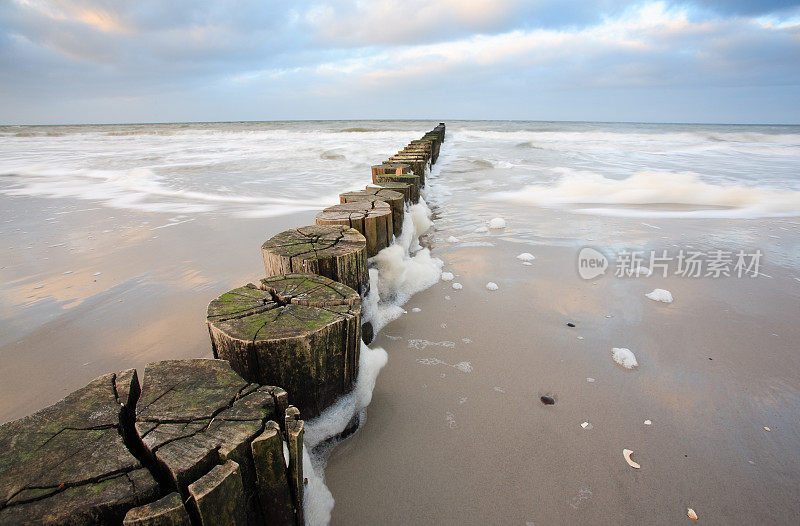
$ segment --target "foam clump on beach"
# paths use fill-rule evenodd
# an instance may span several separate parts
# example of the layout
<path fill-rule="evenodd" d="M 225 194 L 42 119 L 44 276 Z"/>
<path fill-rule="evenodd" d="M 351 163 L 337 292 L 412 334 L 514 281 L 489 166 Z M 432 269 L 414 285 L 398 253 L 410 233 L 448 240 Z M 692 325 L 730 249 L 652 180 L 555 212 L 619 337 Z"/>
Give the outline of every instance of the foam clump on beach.
<path fill-rule="evenodd" d="M 650 299 L 658 302 L 671 303 L 673 302 L 673 297 L 670 291 L 663 289 L 656 288 L 651 292 L 644 295 Z"/>
<path fill-rule="evenodd" d="M 627 369 L 632 369 L 638 366 L 638 363 L 634 354 L 630 349 L 624 348 L 612 348 L 612 359 L 618 364 Z"/>
<path fill-rule="evenodd" d="M 482 226 L 477 227 L 474 232 L 477 233 L 484 233 L 488 232 L 488 228 L 484 225 L 480 225 Z"/>
<path fill-rule="evenodd" d="M 529 253 L 525 252 L 520 254 L 516 256 L 516 259 L 518 259 L 524 262 L 530 262 L 534 260 L 535 260 L 535 256 Z"/>
<path fill-rule="evenodd" d="M 498 290 L 499 287 L 496 283 L 492 282 L 488 282 L 485 287 L 486 287 L 486 289 L 490 291 L 494 291 Z"/>
<path fill-rule="evenodd" d="M 391 246 L 384 248 L 369 261 L 374 267 L 369 269 L 370 291 L 363 301 L 364 322 L 371 322 L 376 333 L 387 324 L 406 312 L 402 307 L 412 295 L 433 285 L 439 280 L 443 263 L 440 259 L 433 257 L 428 248 L 420 248 L 418 240 L 419 236 L 425 233 L 432 225 L 430 218 L 431 213 L 423 199 L 420 202 L 410 207 L 404 218 L 402 233 Z"/>
<path fill-rule="evenodd" d="M 463 285 L 461 283 L 455 282 L 452 284 L 452 288 L 456 290 L 460 290 L 463 289 Z"/>
<path fill-rule="evenodd" d="M 493 229 L 501 229 L 506 228 L 506 221 L 501 217 L 496 217 L 491 220 L 488 225 L 488 228 Z"/>
<path fill-rule="evenodd" d="M 355 415 L 361 414 L 371 401 L 378 374 L 388 361 L 388 355 L 383 348 L 370 348 L 362 343 L 360 352 L 358 376 L 353 390 L 340 398 L 317 417 L 304 423 L 303 473 L 308 480 L 304 494 L 304 512 L 307 525 L 328 525 L 335 500 L 323 480 L 328 448 L 324 448 L 319 454 L 308 454 L 317 446 L 325 441 L 343 432 Z"/>
<path fill-rule="evenodd" d="M 460 240 L 454 236 L 450 236 L 445 240 L 449 243 L 456 243 L 460 242 Z"/>
<path fill-rule="evenodd" d="M 444 281 L 452 281 L 454 278 L 454 274 L 450 272 L 442 272 L 441 276 L 441 280 Z"/>

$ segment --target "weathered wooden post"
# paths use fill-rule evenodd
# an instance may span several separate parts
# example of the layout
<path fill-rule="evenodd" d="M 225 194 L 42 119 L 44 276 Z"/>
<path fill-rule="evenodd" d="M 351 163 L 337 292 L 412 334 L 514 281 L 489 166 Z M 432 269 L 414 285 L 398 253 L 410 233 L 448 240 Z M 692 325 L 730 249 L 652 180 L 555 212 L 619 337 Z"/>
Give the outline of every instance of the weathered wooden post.
<path fill-rule="evenodd" d="M 392 212 L 392 216 L 393 232 L 395 237 L 399 237 L 403 223 L 405 200 L 403 194 L 401 193 L 386 189 L 353 191 L 340 194 L 341 203 L 361 201 L 370 201 L 368 202 L 381 201 L 385 202 L 390 205 Z"/>
<path fill-rule="evenodd" d="M 411 173 L 411 167 L 408 165 L 400 163 L 384 163 L 379 165 L 375 165 L 371 167 L 371 172 L 373 176 L 378 175 L 389 175 L 393 174 L 400 175 L 406 173 Z"/>
<path fill-rule="evenodd" d="M 311 273 L 321 275 L 344 284 L 364 295 L 368 292 L 369 284 L 367 265 L 366 238 L 357 230 L 344 225 L 311 225 L 281 232 L 268 240 L 261 246 L 266 276 L 270 276 L 293 273 Z"/>
<path fill-rule="evenodd" d="M 295 512 L 288 477 L 287 467 L 285 463 L 283 448 L 283 438 L 279 425 L 274 421 L 270 420 L 266 424 L 264 432 L 252 442 L 251 447 L 254 460 L 259 493 L 259 500 L 266 523 L 271 524 L 295 524 Z"/>
<path fill-rule="evenodd" d="M 373 183 L 377 184 L 392 183 L 401 183 L 408 184 L 410 193 L 409 197 L 411 203 L 415 203 L 419 202 L 419 194 L 420 182 L 419 177 L 414 174 L 398 174 L 390 175 L 373 175 Z"/>
<path fill-rule="evenodd" d="M 424 186 L 425 176 L 425 171 L 427 164 L 427 158 L 423 155 L 398 153 L 389 158 L 388 163 L 400 163 L 407 164 L 411 167 L 412 173 L 418 177 L 420 186 Z"/>
<path fill-rule="evenodd" d="M 223 524 L 234 526 L 247 526 L 248 520 L 245 509 L 244 494 L 245 489 L 239 464 L 231 460 L 229 460 L 223 464 L 214 466 L 209 472 L 188 486 L 188 491 L 195 506 L 202 526 L 215 526 Z"/>
<path fill-rule="evenodd" d="M 249 381 L 283 386 L 306 418 L 313 418 L 342 395 L 350 391 L 357 375 L 360 343 L 361 298 L 355 290 L 328 278 L 312 274 L 288 274 L 262 279 L 258 287 L 252 284 L 227 292 L 209 304 L 207 322 L 215 356 L 229 361 L 233 369 Z"/>
<path fill-rule="evenodd" d="M 287 443 L 290 457 L 289 470 L 290 487 L 294 502 L 298 502 L 297 509 L 297 523 L 300 525 L 304 524 L 303 508 L 304 486 L 303 464 L 302 460 L 303 456 L 304 421 L 300 419 L 299 411 L 294 406 L 290 406 L 286 411 L 285 416 L 285 424 Z"/>
<path fill-rule="evenodd" d="M 367 258 L 375 255 L 382 249 L 390 245 L 393 233 L 392 211 L 390 205 L 382 201 L 356 201 L 332 206 L 325 209 L 316 216 L 316 224 L 338 224 L 354 228 L 363 234 L 366 239 L 366 248 Z"/>
<path fill-rule="evenodd" d="M 180 495 L 176 492 L 172 492 L 166 496 L 154 502 L 143 505 L 128 511 L 123 521 L 123 526 L 191 526 L 191 520 Z"/>
<path fill-rule="evenodd" d="M 405 203 L 412 204 L 411 197 L 411 186 L 409 183 L 387 182 L 384 182 L 365 186 L 365 190 L 369 191 L 378 190 L 391 190 L 402 194 Z"/>

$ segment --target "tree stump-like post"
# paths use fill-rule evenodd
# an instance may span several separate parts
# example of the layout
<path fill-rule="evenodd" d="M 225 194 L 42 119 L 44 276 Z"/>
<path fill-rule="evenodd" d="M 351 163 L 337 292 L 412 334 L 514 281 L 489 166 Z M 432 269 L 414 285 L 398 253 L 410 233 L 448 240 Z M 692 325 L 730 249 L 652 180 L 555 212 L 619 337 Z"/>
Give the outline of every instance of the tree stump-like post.
<path fill-rule="evenodd" d="M 390 205 L 382 201 L 357 201 L 331 206 L 316 215 L 316 224 L 338 224 L 354 228 L 363 234 L 366 239 L 366 252 L 368 258 L 374 256 L 382 249 L 391 245 L 393 232 L 392 211 Z"/>
<path fill-rule="evenodd" d="M 191 522 L 180 495 L 176 492 L 172 492 L 166 496 L 154 502 L 143 505 L 128 511 L 123 521 L 123 526 L 190 526 Z"/>
<path fill-rule="evenodd" d="M 290 458 L 289 469 L 290 486 L 293 495 L 293 499 L 297 504 L 297 524 L 301 525 L 305 523 L 303 513 L 304 481 L 302 457 L 303 457 L 303 451 L 304 422 L 300 418 L 300 413 L 296 407 L 291 406 L 286 410 L 285 417 L 285 423 L 287 443 Z"/>
<path fill-rule="evenodd" d="M 367 239 L 357 230 L 345 225 L 311 225 L 285 231 L 273 236 L 262 245 L 262 255 L 266 276 L 270 276 L 294 273 L 307 273 L 321 275 L 344 284 L 364 295 L 368 292 L 369 284 L 367 265 Z"/>
<path fill-rule="evenodd" d="M 412 173 L 418 177 L 420 186 L 424 186 L 425 174 L 425 169 L 427 164 L 427 160 L 424 156 L 420 156 L 413 154 L 401 154 L 399 153 L 389 158 L 388 162 L 393 163 L 399 162 L 411 166 Z"/>
<path fill-rule="evenodd" d="M 223 464 L 215 466 L 205 475 L 188 486 L 188 490 L 197 509 L 202 526 L 216 526 L 222 524 L 234 526 L 244 526 L 248 525 L 244 501 L 244 486 L 240 466 L 236 462 L 229 460 Z"/>
<path fill-rule="evenodd" d="M 395 237 L 399 237 L 402 229 L 404 213 L 404 195 L 401 193 L 386 189 L 379 189 L 377 190 L 367 190 L 347 192 L 340 194 L 341 203 L 361 201 L 370 201 L 368 202 L 381 201 L 385 202 L 390 205 L 392 212 L 392 216 L 393 232 Z"/>
<path fill-rule="evenodd" d="M 379 190 L 390 190 L 402 194 L 405 203 L 412 204 L 411 197 L 411 185 L 408 183 L 386 182 L 376 184 L 368 185 L 364 189 L 368 191 Z"/>
<path fill-rule="evenodd" d="M 351 390 L 357 376 L 360 345 L 361 298 L 355 290 L 325 277 L 312 274 L 288 274 L 262 279 L 258 288 L 252 284 L 227 292 L 209 304 L 207 322 L 215 356 L 229 361 L 233 369 L 248 381 L 283 386 L 306 417 L 313 418 L 342 395 Z"/>
<path fill-rule="evenodd" d="M 377 184 L 390 183 L 404 183 L 409 185 L 411 203 L 415 203 L 419 202 L 419 196 L 420 180 L 418 176 L 414 174 L 402 174 L 396 175 L 373 175 L 373 183 Z"/>
<path fill-rule="evenodd" d="M 287 468 L 284 457 L 283 445 L 284 441 L 279 425 L 274 421 L 270 420 L 266 424 L 264 432 L 251 443 L 252 454 L 254 458 L 260 504 L 265 522 L 269 524 L 295 524 L 295 512 L 292 503 L 291 490 L 287 476 Z"/>
<path fill-rule="evenodd" d="M 411 172 L 411 167 L 405 164 L 399 163 L 384 163 L 379 165 L 375 165 L 371 167 L 371 173 L 373 176 L 378 175 L 393 175 L 391 174 L 399 175 Z"/>

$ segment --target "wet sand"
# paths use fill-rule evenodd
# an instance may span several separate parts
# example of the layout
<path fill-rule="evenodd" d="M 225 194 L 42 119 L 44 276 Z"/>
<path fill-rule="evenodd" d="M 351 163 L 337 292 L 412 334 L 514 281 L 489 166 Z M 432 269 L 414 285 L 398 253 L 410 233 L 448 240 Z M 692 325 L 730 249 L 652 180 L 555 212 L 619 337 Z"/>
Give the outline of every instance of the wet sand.
<path fill-rule="evenodd" d="M 771 278 L 692 279 L 679 277 L 617 278 L 613 274 L 584 282 L 576 272 L 577 248 L 556 246 L 545 241 L 523 242 L 503 230 L 482 237 L 494 246 L 471 247 L 443 241 L 450 233 L 447 220 L 440 221 L 433 250 L 464 288 L 455 291 L 447 281 L 417 295 L 405 307 L 408 313 L 386 327 L 375 342 L 389 353 L 388 365 L 381 372 L 364 428 L 333 451 L 326 470 L 326 481 L 336 501 L 332 524 L 675 524 L 687 520 L 687 508 L 694 508 L 702 522 L 713 524 L 788 524 L 800 521 L 800 363 L 798 314 L 800 285 L 793 270 L 768 263 L 761 270 Z M 688 231 L 708 232 L 708 222 L 687 221 L 670 231 L 664 226 L 652 238 L 682 238 Z M 640 362 L 635 370 L 625 370 L 611 360 L 612 347 L 628 347 Z M 672 291 L 673 304 L 656 303 L 643 295 L 657 287 Z M 632 469 L 623 458 L 623 448 L 632 449 L 641 469 Z M 538 258 L 528 267 L 514 257 L 521 252 L 531 252 Z M 556 405 L 543 406 L 540 396 L 553 396 Z M 497 282 L 499 291 L 485 290 L 488 281 Z"/>
<path fill-rule="evenodd" d="M 15 419 L 51 404 L 100 375 L 133 367 L 143 370 L 146 363 L 156 360 L 212 357 L 205 319 L 206 304 L 222 292 L 260 278 L 263 273 L 260 251 L 260 242 L 285 229 L 314 221 L 312 212 L 267 219 L 243 219 L 197 215 L 188 217 L 104 208 L 89 201 L 0 196 L 0 230 L 3 242 L 3 258 L 0 268 L 0 313 L 3 329 L 0 333 L 0 423 Z"/>

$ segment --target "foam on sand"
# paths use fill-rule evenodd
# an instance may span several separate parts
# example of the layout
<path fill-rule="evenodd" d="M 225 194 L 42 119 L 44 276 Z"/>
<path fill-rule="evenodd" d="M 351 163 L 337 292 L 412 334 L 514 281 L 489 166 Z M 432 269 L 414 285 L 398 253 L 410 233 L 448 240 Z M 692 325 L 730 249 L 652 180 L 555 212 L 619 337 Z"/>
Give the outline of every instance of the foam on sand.
<path fill-rule="evenodd" d="M 452 284 L 452 288 L 456 290 L 460 290 L 463 289 L 463 285 L 461 283 L 455 282 Z"/>
<path fill-rule="evenodd" d="M 516 259 L 518 259 L 524 262 L 529 262 L 535 260 L 535 256 L 529 253 L 525 252 L 520 254 L 516 256 Z"/>
<path fill-rule="evenodd" d="M 454 278 L 454 274 L 450 272 L 442 272 L 441 276 L 441 280 L 444 281 L 452 281 Z"/>
<path fill-rule="evenodd" d="M 491 220 L 488 225 L 488 228 L 493 229 L 501 229 L 506 228 L 506 221 L 501 217 L 496 217 Z"/>
<path fill-rule="evenodd" d="M 449 243 L 456 243 L 460 242 L 460 240 L 454 236 L 450 236 L 445 240 Z"/>
<path fill-rule="evenodd" d="M 404 217 L 402 233 L 391 246 L 383 249 L 369 261 L 373 267 L 369 270 L 370 292 L 363 300 L 363 322 L 371 322 L 376 333 L 387 324 L 405 313 L 402 307 L 412 295 L 429 287 L 439 281 L 443 263 L 440 259 L 432 257 L 429 249 L 420 247 L 418 237 L 428 231 L 432 224 L 430 220 L 431 212 L 422 198 L 419 203 L 410 207 Z"/>
<path fill-rule="evenodd" d="M 800 207 L 800 191 L 720 183 L 713 184 L 702 179 L 699 174 L 688 172 L 671 173 L 642 171 L 624 179 L 610 179 L 598 173 L 561 168 L 554 170 L 561 176 L 555 184 L 537 184 L 527 186 L 518 191 L 493 193 L 488 198 L 548 207 L 567 205 L 624 205 L 599 208 L 582 208 L 574 211 L 601 215 L 635 217 L 665 217 L 739 218 L 796 216 Z M 647 205 L 684 205 L 700 209 L 682 210 L 647 209 Z M 630 204 L 638 208 L 629 208 Z"/>
<path fill-rule="evenodd" d="M 497 284 L 493 282 L 488 282 L 485 287 L 486 287 L 487 290 L 491 291 L 495 291 L 499 288 Z"/>
<path fill-rule="evenodd" d="M 638 366 L 638 363 L 635 356 L 633 352 L 626 348 L 612 348 L 612 359 L 618 364 L 627 369 L 632 369 Z"/>
<path fill-rule="evenodd" d="M 359 372 L 353 391 L 341 397 L 318 417 L 305 422 L 303 467 L 305 476 L 309 481 L 306 487 L 304 497 L 304 508 L 306 524 L 310 526 L 327 525 L 330 521 L 330 514 L 335 501 L 324 481 L 324 469 L 329 448 L 321 448 L 323 451 L 314 451 L 315 447 L 343 432 L 353 417 L 359 414 L 363 415 L 364 410 L 370 403 L 379 372 L 388 362 L 388 354 L 381 348 L 370 348 L 362 343 L 359 358 Z"/>
<path fill-rule="evenodd" d="M 650 299 L 658 302 L 671 303 L 673 302 L 673 297 L 669 290 L 662 289 L 656 288 L 651 292 L 644 295 Z"/>

